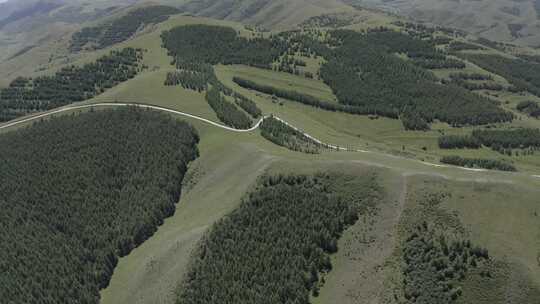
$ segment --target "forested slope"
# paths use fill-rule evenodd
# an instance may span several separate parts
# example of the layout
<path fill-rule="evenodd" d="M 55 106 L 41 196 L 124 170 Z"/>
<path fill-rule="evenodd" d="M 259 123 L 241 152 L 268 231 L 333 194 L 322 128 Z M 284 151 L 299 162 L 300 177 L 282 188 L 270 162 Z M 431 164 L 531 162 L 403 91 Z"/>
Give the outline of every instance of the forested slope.
<path fill-rule="evenodd" d="M 238 209 L 214 225 L 204 240 L 194 258 L 192 267 L 180 289 L 178 303 L 186 304 L 195 303 L 215 303 L 217 298 L 222 303 L 309 303 L 310 293 L 317 297 L 320 284 L 324 282 L 320 277 L 321 273 L 331 271 L 332 265 L 329 254 L 334 253 L 338 250 L 337 241 L 344 230 L 358 220 L 359 216 L 372 210 L 381 197 L 381 190 L 375 177 L 371 175 L 358 177 L 341 174 L 317 174 L 313 176 L 266 176 L 261 179 L 257 188 L 247 196 Z"/>
<path fill-rule="evenodd" d="M 0 137 L 0 229 L 0 298 L 7 303 L 99 303 L 99 289 L 107 286 L 119 257 L 126 255 L 154 233 L 165 217 L 172 215 L 181 192 L 180 186 L 188 163 L 198 156 L 198 135 L 191 126 L 156 112 L 129 108 L 111 111 L 99 111 L 63 117 L 37 123 L 30 128 L 5 134 Z"/>
<path fill-rule="evenodd" d="M 72 66 L 64 67 L 53 75 L 33 78 L 29 77 L 20 77 L 12 81 L 8 87 L 0 90 L 0 122 L 10 120 L 31 113 L 51 109 L 75 102 L 89 99 L 123 82 L 136 76 L 143 68 L 141 63 L 142 59 L 142 49 L 125 48 L 125 49 L 112 51 L 107 55 L 98 58 L 95 62 L 86 64 L 82 66 Z"/>

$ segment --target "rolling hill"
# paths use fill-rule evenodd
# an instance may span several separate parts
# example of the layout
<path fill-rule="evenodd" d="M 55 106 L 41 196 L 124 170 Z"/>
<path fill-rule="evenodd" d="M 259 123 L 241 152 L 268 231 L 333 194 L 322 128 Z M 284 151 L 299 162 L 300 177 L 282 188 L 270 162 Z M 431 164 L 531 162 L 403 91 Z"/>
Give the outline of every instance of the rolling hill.
<path fill-rule="evenodd" d="M 536 0 L 515 1 L 511 0 L 482 0 L 478 1 L 468 0 L 449 1 L 443 0 L 353 0 L 346 0 L 351 4 L 369 7 L 375 7 L 409 17 L 413 20 L 421 21 L 461 29 L 481 37 L 498 41 L 510 42 L 521 45 L 540 46 L 540 2 Z"/>
<path fill-rule="evenodd" d="M 360 10 L 332 1 L 245 1 L 159 1 L 158 5 L 176 5 L 165 14 L 138 14 L 137 8 L 150 12 L 156 3 L 116 9 L 110 14 L 72 27 L 55 48 L 37 47 L 0 65 L 13 69 L 0 92 L 0 113 L 8 123 L 0 123 L 0 154 L 8 161 L 0 162 L 0 205 L 10 212 L 0 213 L 0 226 L 10 233 L 0 234 L 0 243 L 13 250 L 1 251 L 0 277 L 0 298 L 17 302 L 158 303 L 214 303 L 221 298 L 225 302 L 330 304 L 334 303 L 437 304 L 509 304 L 540 302 L 540 228 L 538 200 L 540 185 L 540 51 L 531 48 L 506 46 L 464 35 L 449 28 L 429 27 L 378 11 Z"/>

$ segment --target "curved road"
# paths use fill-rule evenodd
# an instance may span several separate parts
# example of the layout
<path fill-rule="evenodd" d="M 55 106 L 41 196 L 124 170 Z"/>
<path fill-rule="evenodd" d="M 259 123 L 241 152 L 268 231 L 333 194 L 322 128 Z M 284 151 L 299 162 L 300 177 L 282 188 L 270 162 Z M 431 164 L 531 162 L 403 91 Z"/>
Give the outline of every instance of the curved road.
<path fill-rule="evenodd" d="M 78 106 L 69 106 L 34 116 L 9 123 L 0 126 L 0 130 L 11 127 L 28 122 L 45 117 L 63 112 L 96 107 L 111 107 L 134 106 L 144 108 L 153 109 L 165 112 L 167 112 L 195 119 L 212 125 L 224 129 L 235 132 L 250 132 L 258 128 L 264 118 L 261 118 L 252 128 L 248 129 L 237 129 L 226 126 L 201 117 L 187 113 L 166 108 L 157 106 L 141 104 L 131 103 L 97 103 L 95 104 L 84 105 Z"/>
<path fill-rule="evenodd" d="M 229 131 L 243 133 L 251 132 L 259 128 L 260 125 L 267 116 L 262 117 L 254 126 L 248 129 L 237 129 L 206 119 L 202 117 L 183 112 L 162 107 L 144 104 L 130 103 L 97 103 L 93 104 L 76 106 L 69 106 L 27 118 L 11 122 L 0 126 L 0 130 L 5 129 L 28 122 L 59 113 L 81 109 L 84 109 L 96 107 L 121 107 L 132 106 L 157 110 L 191 118 Z M 318 139 L 299 129 L 280 118 L 276 116 L 272 116 L 276 119 L 297 131 L 302 133 L 306 137 L 323 146 L 333 150 L 366 153 L 377 153 L 375 152 L 357 149 L 350 149 L 322 142 Z M 425 165 L 442 168 L 457 168 L 462 170 L 478 172 L 485 172 L 490 170 L 483 169 L 469 168 L 438 164 L 417 160 L 415 160 Z M 534 178 L 540 178 L 540 175 L 530 175 Z M 401 158 L 402 157 L 390 155 L 389 156 Z"/>

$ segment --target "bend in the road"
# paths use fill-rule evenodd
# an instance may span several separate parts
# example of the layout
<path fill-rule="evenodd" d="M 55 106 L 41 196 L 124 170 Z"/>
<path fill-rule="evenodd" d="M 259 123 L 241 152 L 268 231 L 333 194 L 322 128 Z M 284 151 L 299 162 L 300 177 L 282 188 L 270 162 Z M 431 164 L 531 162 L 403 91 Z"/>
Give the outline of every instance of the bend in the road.
<path fill-rule="evenodd" d="M 131 106 L 152 109 L 170 113 L 194 119 L 232 132 L 245 133 L 251 132 L 259 128 L 260 125 L 267 116 L 262 117 L 255 125 L 248 129 L 238 129 L 221 124 L 199 116 L 171 109 L 152 105 L 135 103 L 96 103 L 92 104 L 75 106 L 69 106 L 27 118 L 8 123 L 0 126 L 0 130 L 9 128 L 18 125 L 63 112 L 96 107 L 124 107 Z M 272 117 L 301 133 L 318 144 L 332 150 L 363 153 L 376 153 L 378 152 L 356 149 L 351 149 L 325 143 L 303 131 L 294 126 L 282 119 L 272 114 Z M 490 170 L 454 166 L 438 164 L 418 160 L 417 161 L 424 165 L 441 168 L 455 168 L 467 171 L 476 172 L 485 172 Z M 384 155 L 400 158 L 407 159 L 407 158 L 386 154 Z M 530 175 L 530 177 L 536 178 L 540 178 L 540 175 Z"/>

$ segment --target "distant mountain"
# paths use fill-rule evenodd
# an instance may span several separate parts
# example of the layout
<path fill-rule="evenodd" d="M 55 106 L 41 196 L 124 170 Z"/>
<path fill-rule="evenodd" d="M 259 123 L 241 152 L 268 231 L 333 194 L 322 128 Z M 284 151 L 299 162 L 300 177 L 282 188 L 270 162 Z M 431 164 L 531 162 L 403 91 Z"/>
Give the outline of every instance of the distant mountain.
<path fill-rule="evenodd" d="M 461 29 L 471 33 L 488 39 L 532 46 L 540 46 L 540 0 L 342 0 L 350 4 L 371 7 L 375 7 L 412 18 L 412 19 Z"/>
<path fill-rule="evenodd" d="M 10 15 L 0 21 L 0 30 L 6 25 L 13 22 L 26 18 L 32 17 L 41 14 L 45 14 L 63 5 L 63 2 L 59 1 L 40 1 L 35 3 L 21 9 L 13 11 Z"/>
<path fill-rule="evenodd" d="M 229 20 L 236 21 L 273 28 L 282 28 L 298 24 L 311 17 L 332 12 L 352 9 L 351 7 L 338 0 L 234 0 L 192 0 L 183 5 L 182 8 L 197 15 Z"/>

